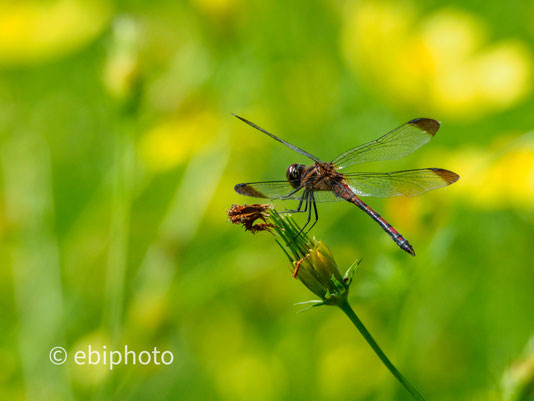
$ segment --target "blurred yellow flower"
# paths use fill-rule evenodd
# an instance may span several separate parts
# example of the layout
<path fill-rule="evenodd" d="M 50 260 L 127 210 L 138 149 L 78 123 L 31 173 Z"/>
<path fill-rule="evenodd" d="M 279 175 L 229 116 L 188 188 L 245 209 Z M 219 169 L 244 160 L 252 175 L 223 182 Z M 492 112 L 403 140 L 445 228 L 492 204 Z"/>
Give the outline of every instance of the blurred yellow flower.
<path fill-rule="evenodd" d="M 213 18 L 225 18 L 232 14 L 236 8 L 239 0 L 192 0 L 192 3 L 200 10 L 206 14 Z"/>
<path fill-rule="evenodd" d="M 168 299 L 165 294 L 161 294 L 149 289 L 141 292 L 137 294 L 128 307 L 127 322 L 132 331 L 136 331 L 138 336 L 139 335 L 156 332 L 166 319 L 168 312 Z"/>
<path fill-rule="evenodd" d="M 460 197 L 467 202 L 477 207 L 487 209 L 520 208 L 530 209 L 534 203 L 534 134 L 529 134 L 513 141 L 504 146 L 500 144 L 489 150 L 478 148 L 466 148 L 454 153 L 450 153 L 446 156 L 436 156 L 431 159 L 438 164 L 445 161 L 459 173 L 462 178 L 448 190 L 451 195 Z"/>
<path fill-rule="evenodd" d="M 91 387 L 100 384 L 110 373 L 109 366 L 103 363 L 91 364 L 87 363 L 81 364 L 76 363 L 75 356 L 78 351 L 83 351 L 89 359 L 89 345 L 92 351 L 96 351 L 92 357 L 92 361 L 96 361 L 97 357 L 96 353 L 102 354 L 105 349 L 109 347 L 111 343 L 109 336 L 105 333 L 99 330 L 88 333 L 79 339 L 71 348 L 67 350 L 69 356 L 68 361 L 73 380 L 77 383 L 85 387 Z"/>
<path fill-rule="evenodd" d="M 140 39 L 139 29 L 135 21 L 131 18 L 126 17 L 116 18 L 112 25 L 113 31 L 113 38 L 109 52 L 108 60 L 104 67 L 103 76 L 104 83 L 110 94 L 119 99 L 126 97 L 133 91 L 136 82 L 139 77 L 138 46 Z"/>
<path fill-rule="evenodd" d="M 83 46 L 101 32 L 109 20 L 111 13 L 108 3 L 102 1 L 72 0 L 42 1 L 20 0 L 18 1 L 2 1 L 0 5 L 0 65 L 18 65 L 42 61 L 67 54 Z"/>
<path fill-rule="evenodd" d="M 379 1 L 356 3 L 347 14 L 343 36 L 343 49 L 347 59 L 357 74 L 392 102 L 452 117 L 472 117 L 507 108 L 518 102 L 531 92 L 533 60 L 530 50 L 522 41 L 508 40 L 493 44 L 485 44 L 488 33 L 480 20 L 464 11 L 449 9 L 438 10 L 418 23 L 415 11 L 405 5 Z"/>
<path fill-rule="evenodd" d="M 479 77 L 478 81 L 479 87 L 479 96 L 487 102 L 488 106 L 503 107 L 507 107 L 515 103 L 517 98 L 523 97 L 531 90 L 532 66 L 529 50 L 520 41 L 506 41 L 492 47 L 492 49 L 481 55 L 476 61 L 476 73 Z M 529 60 L 528 64 L 525 60 Z"/>
<path fill-rule="evenodd" d="M 155 172 L 162 172 L 173 168 L 184 162 L 190 155 L 199 151 L 209 143 L 210 143 L 219 129 L 219 120 L 212 114 L 208 112 L 198 112 L 189 114 L 180 119 L 176 118 L 162 123 L 149 130 L 141 139 L 139 143 L 139 150 L 147 168 Z"/>

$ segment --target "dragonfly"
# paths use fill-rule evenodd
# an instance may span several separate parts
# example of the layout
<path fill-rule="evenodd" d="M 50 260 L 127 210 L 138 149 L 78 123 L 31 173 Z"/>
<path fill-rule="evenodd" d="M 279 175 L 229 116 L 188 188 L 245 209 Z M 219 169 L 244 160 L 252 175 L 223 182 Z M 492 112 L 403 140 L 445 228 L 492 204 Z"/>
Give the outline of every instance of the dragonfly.
<path fill-rule="evenodd" d="M 348 150 L 340 155 L 331 162 L 326 162 L 274 135 L 242 117 L 232 114 L 237 118 L 313 161 L 312 165 L 292 164 L 286 170 L 286 180 L 242 183 L 234 187 L 236 192 L 250 197 L 299 201 L 297 209 L 287 212 L 307 212 L 307 221 L 295 238 L 311 223 L 313 208 L 314 220 L 308 231 L 318 222 L 317 202 L 340 201 L 347 201 L 357 206 L 373 219 L 392 239 L 404 251 L 415 257 L 414 249 L 407 240 L 380 215 L 359 198 L 364 196 L 377 197 L 414 196 L 452 184 L 459 179 L 459 175 L 451 171 L 439 168 L 425 168 L 381 173 L 373 172 L 341 173 L 341 170 L 359 163 L 393 160 L 409 155 L 432 139 L 440 127 L 440 123 L 434 119 L 420 118 L 409 121 L 377 139 Z"/>

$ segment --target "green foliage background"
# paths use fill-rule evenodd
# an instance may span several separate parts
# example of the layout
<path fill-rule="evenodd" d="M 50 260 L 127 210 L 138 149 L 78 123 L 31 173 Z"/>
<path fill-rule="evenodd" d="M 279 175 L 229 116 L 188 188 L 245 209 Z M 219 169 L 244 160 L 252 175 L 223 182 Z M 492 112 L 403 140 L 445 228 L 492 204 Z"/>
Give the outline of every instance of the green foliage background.
<path fill-rule="evenodd" d="M 351 291 L 350 301 L 388 355 L 428 400 L 519 400 L 512 383 L 534 377 L 533 355 L 524 350 L 534 330 L 533 227 L 534 178 L 533 3 L 524 1 L 401 2 L 192 0 L 188 1 L 26 1 L 0 1 L 0 397 L 12 400 L 409 400 L 409 395 L 396 383 L 340 311 L 325 307 L 298 315 L 293 303 L 311 298 L 309 292 L 288 274 L 288 263 L 269 234 L 251 235 L 228 223 L 225 213 L 232 203 L 254 202 L 232 192 L 238 182 L 283 179 L 288 164 L 306 160 L 230 116 L 233 111 L 328 161 L 349 148 L 379 136 L 410 119 L 423 116 L 439 119 L 443 126 L 432 142 L 408 158 L 361 168 L 376 171 L 438 166 L 457 172 L 462 179 L 454 186 L 411 199 L 368 199 L 414 246 L 417 258 L 402 253 L 364 213 L 346 203 L 320 204 L 320 220 L 313 233 L 329 245 L 342 268 L 363 257 Z M 175 360 L 171 366 L 76 366 L 71 359 L 61 367 L 49 363 L 48 351 L 62 345 L 70 355 L 88 346 L 122 350 L 125 344 L 133 350 L 172 350 Z"/>

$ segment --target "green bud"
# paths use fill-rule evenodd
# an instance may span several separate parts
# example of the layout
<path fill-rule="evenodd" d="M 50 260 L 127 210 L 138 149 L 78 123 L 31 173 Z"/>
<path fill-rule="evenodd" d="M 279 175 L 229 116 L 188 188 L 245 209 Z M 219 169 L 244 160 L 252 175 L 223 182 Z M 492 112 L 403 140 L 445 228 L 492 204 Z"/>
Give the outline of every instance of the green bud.
<path fill-rule="evenodd" d="M 314 241 L 312 248 L 308 249 L 308 253 L 301 259 L 291 261 L 295 270 L 298 266 L 298 271 L 293 270 L 296 276 L 307 288 L 322 299 L 325 304 L 338 304 L 346 299 L 348 291 L 348 286 L 345 282 L 340 272 L 329 248 L 321 241 Z"/>
<path fill-rule="evenodd" d="M 309 290 L 320 297 L 324 304 L 337 305 L 346 300 L 351 279 L 344 279 L 338 268 L 331 251 L 322 241 L 311 239 L 304 233 L 303 234 L 299 228 L 290 216 L 285 215 L 283 217 L 273 209 L 269 217 L 275 228 L 276 234 L 283 240 L 284 245 L 277 241 L 288 257 L 291 262 L 291 268 L 294 277 L 298 278 Z"/>

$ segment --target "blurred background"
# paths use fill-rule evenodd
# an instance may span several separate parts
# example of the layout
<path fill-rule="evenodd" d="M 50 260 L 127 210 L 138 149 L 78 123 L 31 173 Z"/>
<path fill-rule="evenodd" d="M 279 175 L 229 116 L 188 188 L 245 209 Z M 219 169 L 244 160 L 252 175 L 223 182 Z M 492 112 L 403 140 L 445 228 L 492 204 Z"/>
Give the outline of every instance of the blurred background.
<path fill-rule="evenodd" d="M 312 233 L 330 246 L 341 269 L 363 257 L 350 294 L 351 303 L 389 357 L 428 400 L 533 400 L 534 344 L 527 345 L 534 332 L 534 208 L 534 2 L 520 0 L 496 1 L 287 1 L 200 0 L 155 2 L 87 0 L 0 1 L 0 398 L 8 400 L 410 400 L 409 395 L 392 377 L 343 314 L 326 306 L 299 315 L 293 303 L 314 298 L 289 272 L 290 264 L 268 233 L 252 235 L 229 223 L 225 213 L 232 203 L 255 202 L 232 191 L 238 182 L 284 179 L 288 164 L 309 161 L 232 117 L 237 113 L 327 161 L 416 117 L 438 118 L 443 125 L 434 139 L 415 154 L 400 160 L 359 166 L 355 171 L 387 171 L 423 167 L 446 167 L 462 176 L 456 184 L 415 198 L 365 199 L 410 241 L 418 255 L 414 259 L 400 250 L 365 213 L 346 203 L 320 204 L 320 220 Z M 175 362 L 169 366 L 78 366 L 70 361 L 57 367 L 47 359 L 50 348 L 61 345 L 71 354 L 88 346 L 122 350 L 125 344 L 132 350 L 172 350 Z"/>

